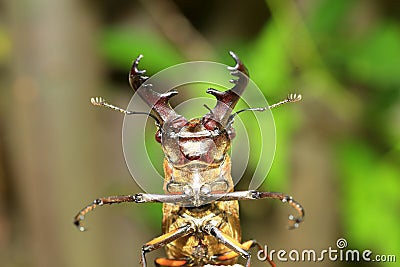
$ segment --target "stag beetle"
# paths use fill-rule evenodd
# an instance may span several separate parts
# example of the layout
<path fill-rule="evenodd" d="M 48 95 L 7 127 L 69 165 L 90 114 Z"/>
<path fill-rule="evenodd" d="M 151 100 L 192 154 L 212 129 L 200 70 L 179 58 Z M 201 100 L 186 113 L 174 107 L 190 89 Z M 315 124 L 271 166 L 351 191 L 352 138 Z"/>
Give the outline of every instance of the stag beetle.
<path fill-rule="evenodd" d="M 250 266 L 250 247 L 256 247 L 259 251 L 264 249 L 255 239 L 242 243 L 239 219 L 239 200 L 277 199 L 288 203 L 298 211 L 299 217 L 290 214 L 291 228 L 297 228 L 304 217 L 304 211 L 301 205 L 290 196 L 282 193 L 254 191 L 234 191 L 234 185 L 231 175 L 231 160 L 228 153 L 234 133 L 233 122 L 235 116 L 244 111 L 264 111 L 286 103 L 295 102 L 301 99 L 301 95 L 291 94 L 285 100 L 270 106 L 259 108 L 247 108 L 234 113 L 232 111 L 248 83 L 249 79 L 248 71 L 236 54 L 230 52 L 237 65 L 227 68 L 236 79 L 231 80 L 233 87 L 223 92 L 208 88 L 207 93 L 213 95 L 217 101 L 215 107 L 202 117 L 189 120 L 175 112 L 169 103 L 169 99 L 178 93 L 174 89 L 164 93 L 159 93 L 153 90 L 150 84 L 144 84 L 148 78 L 144 75 L 145 71 L 137 68 L 142 55 L 136 58 L 129 73 L 129 82 L 132 89 L 152 108 L 150 113 L 131 111 L 123 109 L 108 103 L 101 97 L 91 99 L 92 104 L 107 107 L 122 112 L 127 115 L 140 114 L 147 114 L 155 120 L 157 125 L 156 140 L 161 143 L 164 154 L 164 194 L 153 194 L 141 193 L 130 195 L 103 197 L 97 199 L 83 209 L 75 216 L 74 223 L 81 231 L 85 230 L 81 223 L 87 213 L 101 205 L 128 202 L 140 203 L 155 202 L 163 203 L 162 235 L 142 245 L 141 256 L 142 267 L 147 267 L 145 254 L 165 246 L 167 257 L 155 259 L 156 266 L 202 266 L 207 264 L 224 265 L 234 264 L 241 255 L 246 261 L 246 267 Z M 276 266 L 274 262 L 266 255 L 271 265 Z"/>

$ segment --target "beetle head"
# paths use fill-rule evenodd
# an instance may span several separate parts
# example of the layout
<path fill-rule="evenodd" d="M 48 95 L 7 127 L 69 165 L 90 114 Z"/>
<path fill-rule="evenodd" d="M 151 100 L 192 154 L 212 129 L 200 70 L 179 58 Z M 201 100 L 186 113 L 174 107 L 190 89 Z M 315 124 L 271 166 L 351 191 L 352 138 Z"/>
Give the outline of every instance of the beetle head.
<path fill-rule="evenodd" d="M 170 107 L 168 100 L 178 93 L 173 90 L 163 94 L 158 93 L 151 88 L 151 84 L 147 84 L 141 85 L 149 78 L 144 76 L 145 70 L 138 70 L 138 64 L 142 56 L 140 55 L 134 62 L 130 72 L 129 79 L 131 86 L 136 92 L 152 109 L 151 113 L 157 120 L 159 128 L 155 136 L 157 141 L 161 143 L 166 157 L 171 163 L 179 165 L 187 163 L 189 161 L 199 161 L 205 164 L 209 164 L 221 162 L 230 146 L 230 141 L 234 136 L 234 130 L 231 125 L 231 113 L 248 83 L 248 73 L 246 68 L 239 58 L 233 52 L 229 52 L 235 61 L 235 66 L 228 68 L 232 75 L 238 78 L 229 81 L 235 85 L 229 90 L 221 92 L 211 87 L 206 92 L 216 97 L 217 103 L 213 109 L 209 109 L 209 113 L 205 114 L 202 118 L 189 120 L 178 114 Z"/>

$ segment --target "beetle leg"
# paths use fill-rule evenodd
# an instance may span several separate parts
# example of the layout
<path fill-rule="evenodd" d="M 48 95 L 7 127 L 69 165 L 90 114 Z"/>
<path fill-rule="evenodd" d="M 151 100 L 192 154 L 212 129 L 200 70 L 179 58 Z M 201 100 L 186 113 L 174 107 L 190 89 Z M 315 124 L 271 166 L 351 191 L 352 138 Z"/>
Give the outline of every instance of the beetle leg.
<path fill-rule="evenodd" d="M 93 210 L 99 206 L 102 206 L 106 204 L 111 204 L 128 202 L 141 203 L 155 202 L 166 203 L 176 203 L 180 201 L 184 202 L 188 202 L 188 196 L 182 195 L 166 195 L 162 194 L 156 195 L 158 194 L 146 194 L 138 193 L 140 194 L 131 195 L 113 196 L 107 197 L 103 197 L 96 199 L 90 204 L 88 205 L 80 211 L 78 213 L 74 218 L 74 223 L 80 231 L 85 231 L 85 229 L 82 225 L 82 221 L 84 220 L 86 214 Z"/>
<path fill-rule="evenodd" d="M 255 240 L 250 240 L 241 244 L 241 246 L 244 250 L 248 251 L 251 248 L 256 246 L 258 250 L 265 254 L 266 253 L 260 243 L 259 243 Z M 236 252 L 234 251 L 230 251 L 228 252 L 218 256 L 217 257 L 216 259 L 219 261 L 224 261 L 232 259 L 240 255 Z M 273 267 L 277 267 L 276 265 L 269 256 L 270 255 L 266 255 L 266 259 L 270 264 Z"/>
<path fill-rule="evenodd" d="M 299 224 L 304 220 L 305 212 L 301 204 L 296 201 L 290 196 L 286 194 L 282 193 L 274 192 L 261 192 L 253 190 L 247 191 L 240 191 L 223 194 L 219 197 L 218 195 L 214 195 L 211 197 L 216 198 L 218 197 L 218 201 L 242 200 L 246 200 L 269 199 L 278 199 L 285 203 L 288 203 L 297 210 L 299 215 L 297 218 L 293 215 L 289 215 L 289 219 L 292 223 L 288 228 L 291 229 L 298 228 Z"/>
<path fill-rule="evenodd" d="M 155 238 L 144 245 L 142 246 L 141 255 L 141 259 L 142 267 L 146 267 L 146 261 L 145 254 L 160 248 L 163 247 L 169 243 L 170 243 L 177 239 L 187 235 L 193 232 L 194 232 L 194 227 L 189 224 L 187 224 L 172 231 Z M 180 263 L 179 267 L 187 262 L 181 263 L 183 262 L 176 262 L 174 263 Z"/>
<path fill-rule="evenodd" d="M 211 224 L 206 224 L 204 227 L 204 231 L 210 235 L 213 236 L 218 239 L 219 243 L 220 242 L 229 248 L 233 250 L 233 252 L 237 254 L 236 256 L 239 255 L 246 259 L 246 267 L 250 267 L 251 254 L 244 248 L 243 248 L 241 243 L 231 237 L 227 235 Z"/>

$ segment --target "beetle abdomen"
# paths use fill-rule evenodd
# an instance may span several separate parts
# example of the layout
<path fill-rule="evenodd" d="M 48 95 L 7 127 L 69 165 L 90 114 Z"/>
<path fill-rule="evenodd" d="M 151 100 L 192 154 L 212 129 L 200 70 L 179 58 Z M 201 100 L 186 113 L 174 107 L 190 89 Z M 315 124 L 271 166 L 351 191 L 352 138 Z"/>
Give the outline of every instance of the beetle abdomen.
<path fill-rule="evenodd" d="M 182 207 L 172 204 L 163 204 L 163 233 L 167 233 L 173 231 L 178 228 L 188 224 L 193 225 L 195 231 L 166 245 L 166 253 L 168 258 L 173 259 L 189 259 L 189 262 L 195 264 L 210 263 L 218 256 L 231 250 L 214 237 L 208 234 L 204 230 L 204 226 L 211 224 L 215 226 L 222 232 L 239 243 L 241 239 L 241 235 L 239 219 L 239 207 L 237 201 L 230 201 L 218 202 L 218 201 L 207 205 L 195 208 L 188 208 Z M 226 263 L 231 265 L 231 261 Z"/>

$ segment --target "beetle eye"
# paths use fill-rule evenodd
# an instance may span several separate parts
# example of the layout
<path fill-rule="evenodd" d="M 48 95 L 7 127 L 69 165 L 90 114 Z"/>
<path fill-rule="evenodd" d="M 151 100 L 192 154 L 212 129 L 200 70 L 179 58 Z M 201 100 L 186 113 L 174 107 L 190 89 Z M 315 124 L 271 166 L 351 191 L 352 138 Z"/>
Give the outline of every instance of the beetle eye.
<path fill-rule="evenodd" d="M 203 124 L 206 129 L 212 131 L 218 129 L 218 127 L 219 123 L 214 120 L 210 119 L 205 119 L 207 120 L 203 121 Z"/>
<path fill-rule="evenodd" d="M 155 140 L 159 143 L 161 143 L 161 131 L 159 128 L 155 134 Z"/>

